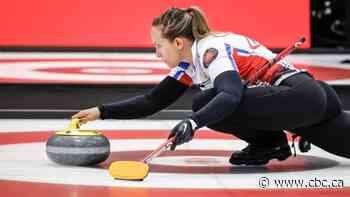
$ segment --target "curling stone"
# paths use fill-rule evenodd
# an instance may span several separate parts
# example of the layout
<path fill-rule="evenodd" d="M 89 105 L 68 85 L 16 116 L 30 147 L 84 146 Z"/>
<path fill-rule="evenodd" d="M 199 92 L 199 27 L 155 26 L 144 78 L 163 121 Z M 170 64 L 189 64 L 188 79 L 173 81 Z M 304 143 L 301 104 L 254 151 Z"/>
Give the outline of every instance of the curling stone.
<path fill-rule="evenodd" d="M 95 165 L 104 161 L 109 157 L 110 151 L 110 145 L 109 140 L 98 131 L 94 130 L 80 130 L 80 123 L 79 119 L 72 119 L 69 125 L 69 127 L 63 130 L 55 132 L 55 134 L 49 138 L 46 144 L 46 153 L 50 160 L 57 163 L 67 165 L 84 166 Z"/>

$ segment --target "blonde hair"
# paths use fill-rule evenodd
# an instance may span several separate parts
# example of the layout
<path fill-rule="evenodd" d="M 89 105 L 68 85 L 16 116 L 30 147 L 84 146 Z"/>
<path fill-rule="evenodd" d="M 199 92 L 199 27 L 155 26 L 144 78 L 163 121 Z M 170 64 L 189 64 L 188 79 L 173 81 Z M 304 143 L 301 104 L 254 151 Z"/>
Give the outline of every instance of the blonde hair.
<path fill-rule="evenodd" d="M 172 41 L 177 37 L 184 37 L 193 40 L 199 40 L 205 37 L 210 33 L 210 29 L 204 14 L 198 7 L 190 7 L 182 9 L 176 8 L 171 8 L 167 10 L 159 16 L 155 18 L 152 23 L 152 26 L 160 26 L 162 31 L 163 36 L 171 41 Z"/>

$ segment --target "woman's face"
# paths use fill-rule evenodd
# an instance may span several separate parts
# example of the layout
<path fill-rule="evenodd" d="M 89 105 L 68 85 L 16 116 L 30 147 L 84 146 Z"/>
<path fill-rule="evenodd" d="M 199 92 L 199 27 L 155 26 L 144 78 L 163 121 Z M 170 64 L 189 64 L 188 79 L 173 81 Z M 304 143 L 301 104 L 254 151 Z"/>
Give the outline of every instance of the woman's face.
<path fill-rule="evenodd" d="M 160 58 L 166 63 L 169 68 L 173 68 L 177 66 L 179 63 L 182 57 L 181 56 L 181 51 L 178 44 L 175 40 L 171 42 L 167 39 L 163 37 L 161 30 L 159 26 L 153 26 L 150 33 L 151 35 L 152 42 L 155 47 L 156 51 L 156 56 Z"/>

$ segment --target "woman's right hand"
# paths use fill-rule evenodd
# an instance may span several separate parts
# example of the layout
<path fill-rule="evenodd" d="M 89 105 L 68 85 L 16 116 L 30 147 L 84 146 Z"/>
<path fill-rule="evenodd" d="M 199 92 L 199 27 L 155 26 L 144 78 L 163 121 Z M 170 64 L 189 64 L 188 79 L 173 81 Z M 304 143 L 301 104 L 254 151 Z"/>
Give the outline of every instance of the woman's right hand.
<path fill-rule="evenodd" d="M 84 124 L 88 122 L 89 121 L 93 121 L 100 118 L 100 109 L 99 111 L 98 107 L 94 107 L 90 108 L 80 111 L 72 116 L 72 118 L 76 118 L 80 119 L 80 123 Z"/>

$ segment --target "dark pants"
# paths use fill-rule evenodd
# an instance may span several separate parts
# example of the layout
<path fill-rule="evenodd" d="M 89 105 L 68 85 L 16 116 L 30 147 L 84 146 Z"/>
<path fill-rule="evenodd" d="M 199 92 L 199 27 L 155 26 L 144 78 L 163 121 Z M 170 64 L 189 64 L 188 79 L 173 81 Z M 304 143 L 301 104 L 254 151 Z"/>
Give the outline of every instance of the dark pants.
<path fill-rule="evenodd" d="M 350 158 L 350 113 L 345 112 L 341 109 L 341 105 L 340 100 L 337 95 L 335 91 L 327 84 L 323 82 L 319 82 L 327 92 L 327 110 L 322 119 L 319 123 L 308 127 L 304 127 L 292 130 L 295 133 L 303 137 L 319 147 L 327 151 L 337 155 L 345 157 Z"/>
<path fill-rule="evenodd" d="M 330 152 L 344 155 L 338 146 L 328 145 L 338 143 L 336 142 L 331 142 L 325 137 L 321 137 L 325 131 L 319 128 L 326 128 L 330 136 L 333 129 L 329 128 L 335 124 L 340 127 L 350 128 L 350 122 L 345 120 L 345 116 L 337 119 L 337 122 L 333 119 L 341 115 L 340 101 L 333 89 L 323 82 L 317 81 L 313 79 L 308 75 L 304 73 L 300 73 L 285 80 L 279 86 L 247 88 L 245 90 L 240 104 L 233 114 L 216 123 L 206 126 L 214 130 L 227 133 L 232 134 L 251 144 L 259 146 L 274 146 L 286 143 L 287 139 L 283 130 L 289 130 L 304 137 L 313 143 Z M 197 111 L 204 106 L 217 95 L 213 88 L 199 93 L 195 98 L 193 102 L 193 110 Z M 342 129 L 338 129 L 338 136 L 344 136 Z M 346 122 L 349 126 L 342 126 Z"/>

